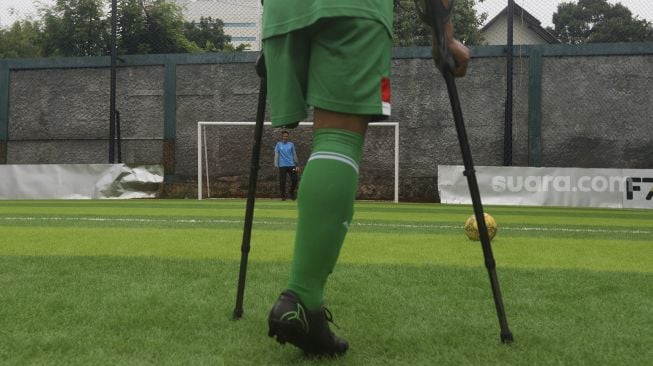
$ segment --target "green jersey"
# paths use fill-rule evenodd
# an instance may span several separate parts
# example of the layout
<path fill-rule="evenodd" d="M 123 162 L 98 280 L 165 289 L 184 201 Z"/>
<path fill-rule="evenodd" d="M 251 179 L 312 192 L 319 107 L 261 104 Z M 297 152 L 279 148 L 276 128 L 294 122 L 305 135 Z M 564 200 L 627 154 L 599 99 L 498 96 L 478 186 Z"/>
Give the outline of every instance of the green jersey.
<path fill-rule="evenodd" d="M 392 35 L 393 5 L 393 0 L 265 0 L 263 20 L 263 31 L 262 38 L 265 39 L 309 26 L 321 18 L 334 17 L 350 17 L 371 19 L 378 21 L 384 25 L 390 35 Z"/>

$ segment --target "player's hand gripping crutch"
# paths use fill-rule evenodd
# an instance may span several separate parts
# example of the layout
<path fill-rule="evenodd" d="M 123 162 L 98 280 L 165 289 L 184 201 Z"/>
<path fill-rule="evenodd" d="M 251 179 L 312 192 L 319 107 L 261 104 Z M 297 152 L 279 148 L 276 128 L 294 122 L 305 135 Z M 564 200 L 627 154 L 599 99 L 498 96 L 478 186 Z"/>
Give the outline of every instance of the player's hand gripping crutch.
<path fill-rule="evenodd" d="M 265 114 L 267 91 L 265 59 L 262 51 L 256 63 L 256 71 L 260 78 L 260 85 L 255 128 L 254 141 L 253 145 L 248 190 L 242 242 L 241 247 L 241 258 L 237 291 L 236 303 L 233 315 L 233 319 L 241 319 L 243 312 L 243 302 L 248 259 L 250 248 L 250 244 L 257 184 L 261 145 Z"/>
<path fill-rule="evenodd" d="M 452 13 L 454 0 L 448 0 L 448 6 L 441 0 L 415 0 L 419 16 L 432 28 L 433 43 L 432 52 L 435 64 L 442 74 L 446 83 L 455 121 L 455 125 L 462 154 L 465 169 L 464 174 L 467 178 L 469 188 L 479 232 L 486 267 L 488 272 L 496 309 L 500 326 L 500 338 L 503 343 L 509 343 L 513 341 L 513 337 L 508 325 L 496 271 L 496 267 L 485 220 L 477 181 L 473 164 L 471 152 L 466 132 L 454 75 L 457 66 L 448 48 L 449 36 L 446 32 L 446 24 L 449 20 Z"/>

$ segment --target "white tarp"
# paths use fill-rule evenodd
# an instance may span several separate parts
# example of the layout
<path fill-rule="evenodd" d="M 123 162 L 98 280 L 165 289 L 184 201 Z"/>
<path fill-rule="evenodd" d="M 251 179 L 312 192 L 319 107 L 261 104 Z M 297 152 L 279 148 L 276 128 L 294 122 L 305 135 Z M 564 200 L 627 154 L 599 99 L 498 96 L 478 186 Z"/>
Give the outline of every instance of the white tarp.
<path fill-rule="evenodd" d="M 154 198 L 158 195 L 163 179 L 163 166 L 156 165 L 129 166 L 125 164 L 42 164 L 38 165 L 0 165 L 0 199 L 63 199 L 132 198 Z"/>
<path fill-rule="evenodd" d="M 572 168 L 501 167 L 478 166 L 475 169 L 483 204 L 504 205 L 566 206 L 583 207 L 644 208 L 653 209 L 653 170 L 637 169 L 596 169 Z M 442 203 L 461 204 L 472 204 L 463 166 L 439 165 L 438 170 L 438 187 Z"/>

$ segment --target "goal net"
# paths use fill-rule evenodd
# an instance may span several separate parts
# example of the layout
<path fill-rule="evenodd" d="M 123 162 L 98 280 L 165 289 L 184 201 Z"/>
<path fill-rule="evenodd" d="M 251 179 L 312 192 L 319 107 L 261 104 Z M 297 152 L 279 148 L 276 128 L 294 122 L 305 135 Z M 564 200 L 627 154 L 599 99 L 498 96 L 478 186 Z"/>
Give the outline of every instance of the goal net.
<path fill-rule="evenodd" d="M 248 176 L 250 172 L 252 142 L 251 137 L 256 122 L 222 122 L 200 121 L 197 125 L 197 169 L 198 199 L 222 196 L 222 194 L 210 191 L 216 184 L 215 180 L 220 178 L 229 179 L 240 176 Z M 361 189 L 368 187 L 368 191 L 389 190 L 395 203 L 399 201 L 399 126 L 397 122 L 374 122 L 369 124 L 360 172 Z M 274 144 L 280 139 L 281 128 L 264 128 L 259 175 L 259 184 L 262 180 L 273 181 L 276 186 L 276 173 L 272 160 Z M 301 122 L 298 128 L 290 130 L 290 140 L 296 144 L 300 165 L 304 165 L 310 152 L 311 127 L 313 122 Z M 389 182 L 381 186 L 377 185 L 380 181 Z M 264 122 L 265 126 L 270 126 L 271 122 Z M 381 192 L 367 192 L 373 195 Z"/>

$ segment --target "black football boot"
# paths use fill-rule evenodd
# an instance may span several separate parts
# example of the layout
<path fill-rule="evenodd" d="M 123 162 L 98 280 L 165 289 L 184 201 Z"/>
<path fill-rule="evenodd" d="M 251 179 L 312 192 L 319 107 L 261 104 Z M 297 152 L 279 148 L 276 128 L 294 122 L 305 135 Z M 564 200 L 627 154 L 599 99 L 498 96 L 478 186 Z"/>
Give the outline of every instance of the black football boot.
<path fill-rule="evenodd" d="M 303 350 L 306 355 L 313 356 L 336 356 L 343 355 L 348 349 L 347 341 L 337 336 L 330 330 L 328 322 L 332 322 L 331 313 L 323 306 L 317 311 L 308 311 L 299 298 L 291 290 L 287 290 L 282 293 L 270 312 L 268 320 L 270 337 L 276 337 L 276 341 L 281 344 L 290 343 Z"/>

